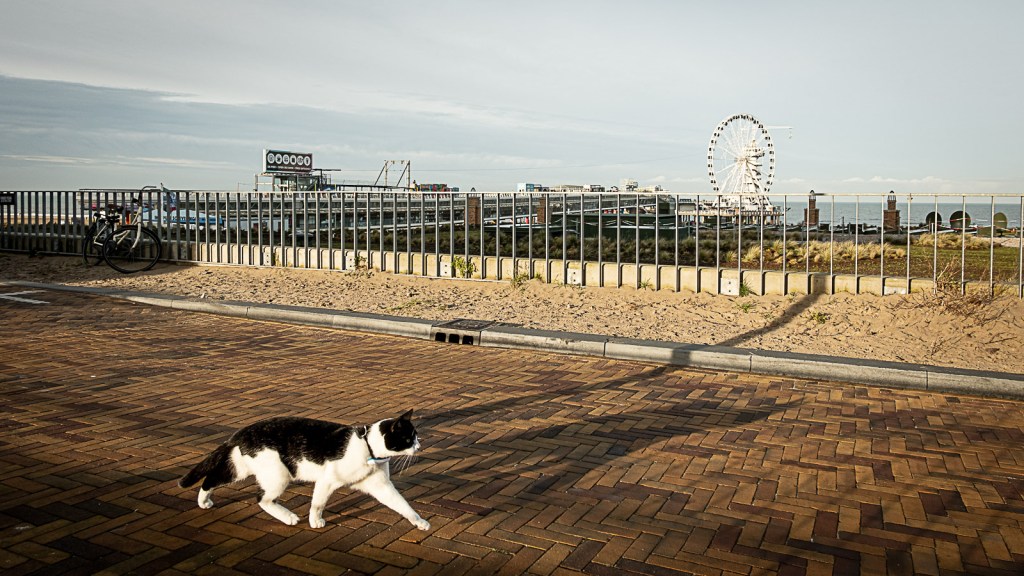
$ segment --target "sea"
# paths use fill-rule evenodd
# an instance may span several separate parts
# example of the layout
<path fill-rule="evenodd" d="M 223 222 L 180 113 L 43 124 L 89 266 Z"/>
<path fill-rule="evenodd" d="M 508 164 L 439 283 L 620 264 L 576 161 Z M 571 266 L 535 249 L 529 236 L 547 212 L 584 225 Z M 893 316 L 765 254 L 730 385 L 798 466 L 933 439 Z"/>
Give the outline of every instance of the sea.
<path fill-rule="evenodd" d="M 959 218 L 958 212 L 966 212 L 968 225 L 989 226 L 993 220 L 994 215 L 997 227 L 1012 228 L 1019 228 L 1021 224 L 1021 203 L 986 203 L 938 202 L 923 200 L 911 202 L 909 206 L 905 201 L 898 202 L 896 208 L 900 213 L 900 221 L 903 226 L 922 224 L 933 219 L 928 216 L 937 212 L 939 224 L 948 225 L 953 217 Z M 829 197 L 817 198 L 816 206 L 819 211 L 819 222 L 840 225 L 858 223 L 877 226 L 882 224 L 883 212 L 886 208 L 885 202 L 873 198 L 869 201 L 853 202 L 841 202 L 837 200 L 833 203 Z M 792 197 L 785 204 L 782 199 L 771 199 L 781 209 L 784 205 L 787 209 L 786 223 L 796 224 L 804 221 L 804 210 L 807 206 L 806 201 L 795 203 Z"/>

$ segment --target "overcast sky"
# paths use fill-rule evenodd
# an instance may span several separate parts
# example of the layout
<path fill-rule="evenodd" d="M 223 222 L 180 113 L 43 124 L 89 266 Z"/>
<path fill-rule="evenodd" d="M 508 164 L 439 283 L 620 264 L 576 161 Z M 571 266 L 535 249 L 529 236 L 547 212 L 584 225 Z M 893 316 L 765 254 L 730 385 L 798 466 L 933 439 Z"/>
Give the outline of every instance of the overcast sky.
<path fill-rule="evenodd" d="M 736 113 L 751 114 L 772 128 L 777 164 L 773 191 L 1024 193 L 1020 142 L 1024 132 L 1023 1 L 710 2 L 404 1 L 387 2 L 341 1 L 0 0 L 0 190 L 140 186 L 163 182 L 170 188 L 250 189 L 265 147 L 313 153 L 316 167 L 344 170 L 335 180 L 373 181 L 385 160 L 411 160 L 414 179 L 483 190 L 513 190 L 517 182 L 617 184 L 624 177 L 690 194 L 710 192 L 706 163 L 708 143 L 718 122 Z"/>

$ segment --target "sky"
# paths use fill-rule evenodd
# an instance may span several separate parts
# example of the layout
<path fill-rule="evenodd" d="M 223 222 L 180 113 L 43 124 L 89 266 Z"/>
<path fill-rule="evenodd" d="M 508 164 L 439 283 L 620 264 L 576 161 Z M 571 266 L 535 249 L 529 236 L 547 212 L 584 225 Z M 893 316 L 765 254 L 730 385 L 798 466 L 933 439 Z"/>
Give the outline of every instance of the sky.
<path fill-rule="evenodd" d="M 772 192 L 1012 194 L 1024 194 L 1024 169 L 1018 149 L 1024 129 L 1024 74 L 1020 73 L 1024 47 L 1024 2 L 923 0 L 839 2 L 553 1 L 303 1 L 0 0 L 5 29 L 0 38 L 0 190 L 136 187 L 161 183 L 176 189 L 251 190 L 265 148 L 313 153 L 315 167 L 336 169 L 335 182 L 374 182 L 386 160 L 411 160 L 413 179 L 489 191 L 512 191 L 518 183 L 615 185 L 625 178 L 686 194 L 711 193 L 707 166 L 708 144 L 718 123 L 735 114 L 750 114 L 769 127 L 777 157 Z"/>

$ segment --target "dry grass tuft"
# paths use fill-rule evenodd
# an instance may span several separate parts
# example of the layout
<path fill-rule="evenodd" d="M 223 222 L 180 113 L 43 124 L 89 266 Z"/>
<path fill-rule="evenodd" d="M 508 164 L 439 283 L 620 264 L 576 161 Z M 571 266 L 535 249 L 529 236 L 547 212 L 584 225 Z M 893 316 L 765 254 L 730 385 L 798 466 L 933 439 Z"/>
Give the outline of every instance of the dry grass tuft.
<path fill-rule="evenodd" d="M 917 292 L 909 297 L 899 301 L 897 308 L 917 309 L 928 308 L 936 309 L 952 315 L 973 319 L 981 324 L 997 318 L 1004 308 L 994 305 L 1001 293 L 999 286 L 994 292 L 984 288 L 976 288 L 964 290 L 960 282 L 960 272 L 959 263 L 951 261 L 938 274 L 933 292 Z"/>
<path fill-rule="evenodd" d="M 819 241 L 802 242 L 790 241 L 785 244 L 785 257 L 789 266 L 803 265 L 807 259 L 816 264 L 828 263 L 830 257 L 837 263 L 852 263 L 855 259 L 864 260 L 878 260 L 882 258 L 883 247 L 877 243 L 861 243 L 857 245 L 852 241 L 832 243 Z M 783 243 L 778 239 L 764 244 L 764 260 L 766 264 L 782 265 L 783 256 Z M 884 254 L 887 259 L 900 259 L 906 257 L 906 248 L 887 243 L 884 247 Z M 745 249 L 743 256 L 744 262 L 755 263 L 760 262 L 761 248 L 758 244 Z"/>
<path fill-rule="evenodd" d="M 963 244 L 966 250 L 985 249 L 989 249 L 989 241 L 973 235 L 969 236 L 964 236 L 956 233 L 938 234 L 924 234 L 918 237 L 916 241 L 917 245 L 930 247 L 937 243 L 939 249 L 960 249 Z"/>

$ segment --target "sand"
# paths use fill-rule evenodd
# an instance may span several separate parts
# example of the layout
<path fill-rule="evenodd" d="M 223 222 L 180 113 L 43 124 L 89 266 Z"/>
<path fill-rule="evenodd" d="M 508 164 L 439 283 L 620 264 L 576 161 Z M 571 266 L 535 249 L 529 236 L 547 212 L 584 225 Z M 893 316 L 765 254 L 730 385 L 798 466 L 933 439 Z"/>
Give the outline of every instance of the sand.
<path fill-rule="evenodd" d="M 906 362 L 1024 374 L 1024 304 L 1011 288 L 1011 294 L 990 299 L 928 294 L 878 296 L 853 294 L 737 297 L 681 292 L 563 286 L 532 280 L 516 286 L 509 281 L 441 280 L 369 271 L 331 272 L 297 269 L 174 265 L 161 263 L 152 272 L 124 276 L 103 265 L 88 267 L 77 258 L 0 253 L 0 278 L 82 286 L 107 287 L 209 299 L 284 304 L 442 320 L 461 318 L 498 321 L 526 327 L 636 338 Z M 17 314 L 17 309 L 0 303 L 2 314 Z"/>

